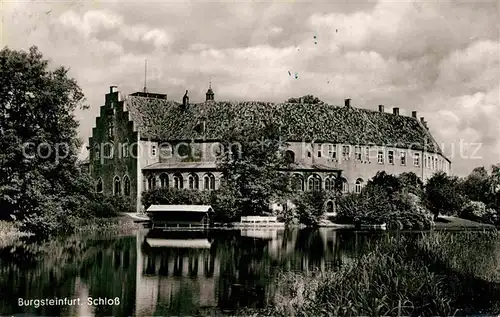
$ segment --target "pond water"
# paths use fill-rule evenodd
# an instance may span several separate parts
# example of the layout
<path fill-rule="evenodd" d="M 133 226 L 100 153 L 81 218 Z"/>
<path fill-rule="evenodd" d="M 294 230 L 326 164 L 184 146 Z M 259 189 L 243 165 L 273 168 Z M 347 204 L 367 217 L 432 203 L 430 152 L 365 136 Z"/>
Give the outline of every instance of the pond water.
<path fill-rule="evenodd" d="M 373 245 L 389 237 L 386 233 L 341 231 L 329 229 L 308 230 L 290 229 L 249 230 L 182 231 L 160 232 L 142 230 L 133 235 L 116 237 L 73 237 L 58 241 L 53 241 L 43 247 L 24 243 L 0 249 L 0 315 L 31 314 L 49 316 L 63 315 L 84 316 L 115 316 L 192 315 L 202 310 L 230 311 L 238 307 L 265 307 L 276 289 L 272 279 L 281 270 L 327 270 L 351 261 L 362 253 L 368 245 Z M 36 299 L 59 299 L 60 305 L 48 303 L 37 305 Z M 94 301 L 90 306 L 89 297 Z"/>

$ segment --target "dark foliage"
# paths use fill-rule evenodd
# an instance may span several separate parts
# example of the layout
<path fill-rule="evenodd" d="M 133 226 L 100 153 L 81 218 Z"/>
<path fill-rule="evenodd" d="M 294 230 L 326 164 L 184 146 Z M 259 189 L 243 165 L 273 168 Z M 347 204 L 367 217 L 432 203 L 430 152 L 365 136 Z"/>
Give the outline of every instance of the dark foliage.
<path fill-rule="evenodd" d="M 309 226 L 313 227 L 317 226 L 324 217 L 325 209 L 325 205 L 328 200 L 333 198 L 333 194 L 331 192 L 323 191 L 307 191 L 305 192 L 297 193 L 297 195 L 293 202 L 296 206 L 296 215 L 300 223 Z"/>
<path fill-rule="evenodd" d="M 280 171 L 290 167 L 290 163 L 286 160 L 285 151 L 286 143 L 282 140 L 279 128 L 272 122 L 267 123 L 262 129 L 255 130 L 249 121 L 246 125 L 232 126 L 229 133 L 223 137 L 224 152 L 217 159 L 217 166 L 222 174 L 222 182 L 226 193 L 232 196 L 231 200 L 234 204 L 233 209 L 237 210 L 240 215 L 259 215 L 269 211 L 269 203 L 288 194 L 289 190 L 289 185 L 288 175 Z"/>
<path fill-rule="evenodd" d="M 102 206 L 98 210 L 97 206 L 101 201 L 92 192 L 94 187 L 91 178 L 78 166 L 77 157 L 81 143 L 77 137 L 78 123 L 74 116 L 74 110 L 81 105 L 85 98 L 80 88 L 74 79 L 68 77 L 68 70 L 62 66 L 50 71 L 48 64 L 36 47 L 31 47 L 29 52 L 14 51 L 4 47 L 0 52 L 0 219 L 15 219 L 21 222 L 21 229 L 43 237 L 54 234 L 71 232 L 77 224 L 79 217 L 87 217 L 95 211 L 96 215 L 113 213 Z M 103 205 L 117 207 L 116 201 L 108 202 L 104 201 Z"/>
<path fill-rule="evenodd" d="M 427 207 L 434 214 L 434 218 L 437 218 L 439 214 L 457 215 L 462 208 L 466 200 L 464 196 L 460 193 L 459 188 L 460 181 L 457 177 L 448 176 L 442 172 L 438 172 L 429 179 L 425 187 L 425 195 Z"/>
<path fill-rule="evenodd" d="M 142 194 L 142 203 L 147 210 L 151 205 L 156 204 L 211 204 L 212 197 L 214 194 L 214 192 L 210 192 L 186 189 L 178 189 L 170 187 L 166 188 L 157 188 L 147 191 Z"/>

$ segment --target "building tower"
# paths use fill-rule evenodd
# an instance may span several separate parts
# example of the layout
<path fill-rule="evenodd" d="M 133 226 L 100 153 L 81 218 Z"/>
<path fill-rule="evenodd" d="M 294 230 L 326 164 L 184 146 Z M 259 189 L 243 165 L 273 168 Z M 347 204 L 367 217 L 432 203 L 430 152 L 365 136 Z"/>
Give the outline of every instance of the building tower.
<path fill-rule="evenodd" d="M 209 88 L 206 93 L 206 101 L 213 101 L 214 99 L 214 93 L 211 87 L 211 82 L 209 82 Z"/>

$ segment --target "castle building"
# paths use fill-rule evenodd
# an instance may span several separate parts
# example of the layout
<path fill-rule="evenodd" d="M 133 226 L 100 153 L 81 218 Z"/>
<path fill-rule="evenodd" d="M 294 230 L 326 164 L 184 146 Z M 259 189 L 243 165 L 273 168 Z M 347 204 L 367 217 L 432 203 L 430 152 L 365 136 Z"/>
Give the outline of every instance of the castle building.
<path fill-rule="evenodd" d="M 273 120 L 279 123 L 281 131 L 285 134 L 288 146 L 286 154 L 292 161 L 292 185 L 299 190 L 334 190 L 334 184 L 341 182 L 343 192 L 360 192 L 362 187 L 380 170 L 395 175 L 411 171 L 425 181 L 436 171 L 451 172 L 451 162 L 444 154 L 431 134 L 423 117 L 418 120 L 416 110 L 409 116 L 399 115 L 399 108 L 393 108 L 392 113 L 386 112 L 383 105 L 379 105 L 378 111 L 352 107 L 350 99 L 345 99 L 343 107 L 322 103 L 308 104 L 302 99 L 299 103 L 241 102 L 216 101 L 210 84 L 204 103 L 189 103 L 188 90 L 181 103 L 168 100 L 166 94 L 138 92 L 123 97 L 115 86 L 111 86 L 89 139 L 89 172 L 96 182 L 96 192 L 131 197 L 138 211 L 142 210 L 141 197 L 143 191 L 159 187 L 172 187 L 199 190 L 214 190 L 219 187 L 221 176 L 216 167 L 216 158 L 220 150 L 221 137 L 226 131 L 228 123 L 249 122 L 257 127 L 266 120 Z"/>

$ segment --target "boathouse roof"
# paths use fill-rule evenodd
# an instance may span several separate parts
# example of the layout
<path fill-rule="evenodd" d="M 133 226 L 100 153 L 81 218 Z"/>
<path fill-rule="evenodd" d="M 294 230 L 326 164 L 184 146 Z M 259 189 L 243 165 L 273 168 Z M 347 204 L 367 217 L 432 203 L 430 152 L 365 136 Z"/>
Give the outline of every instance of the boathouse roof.
<path fill-rule="evenodd" d="M 213 208 L 209 205 L 151 205 L 147 210 L 147 212 L 181 212 L 202 213 L 213 212 Z"/>

